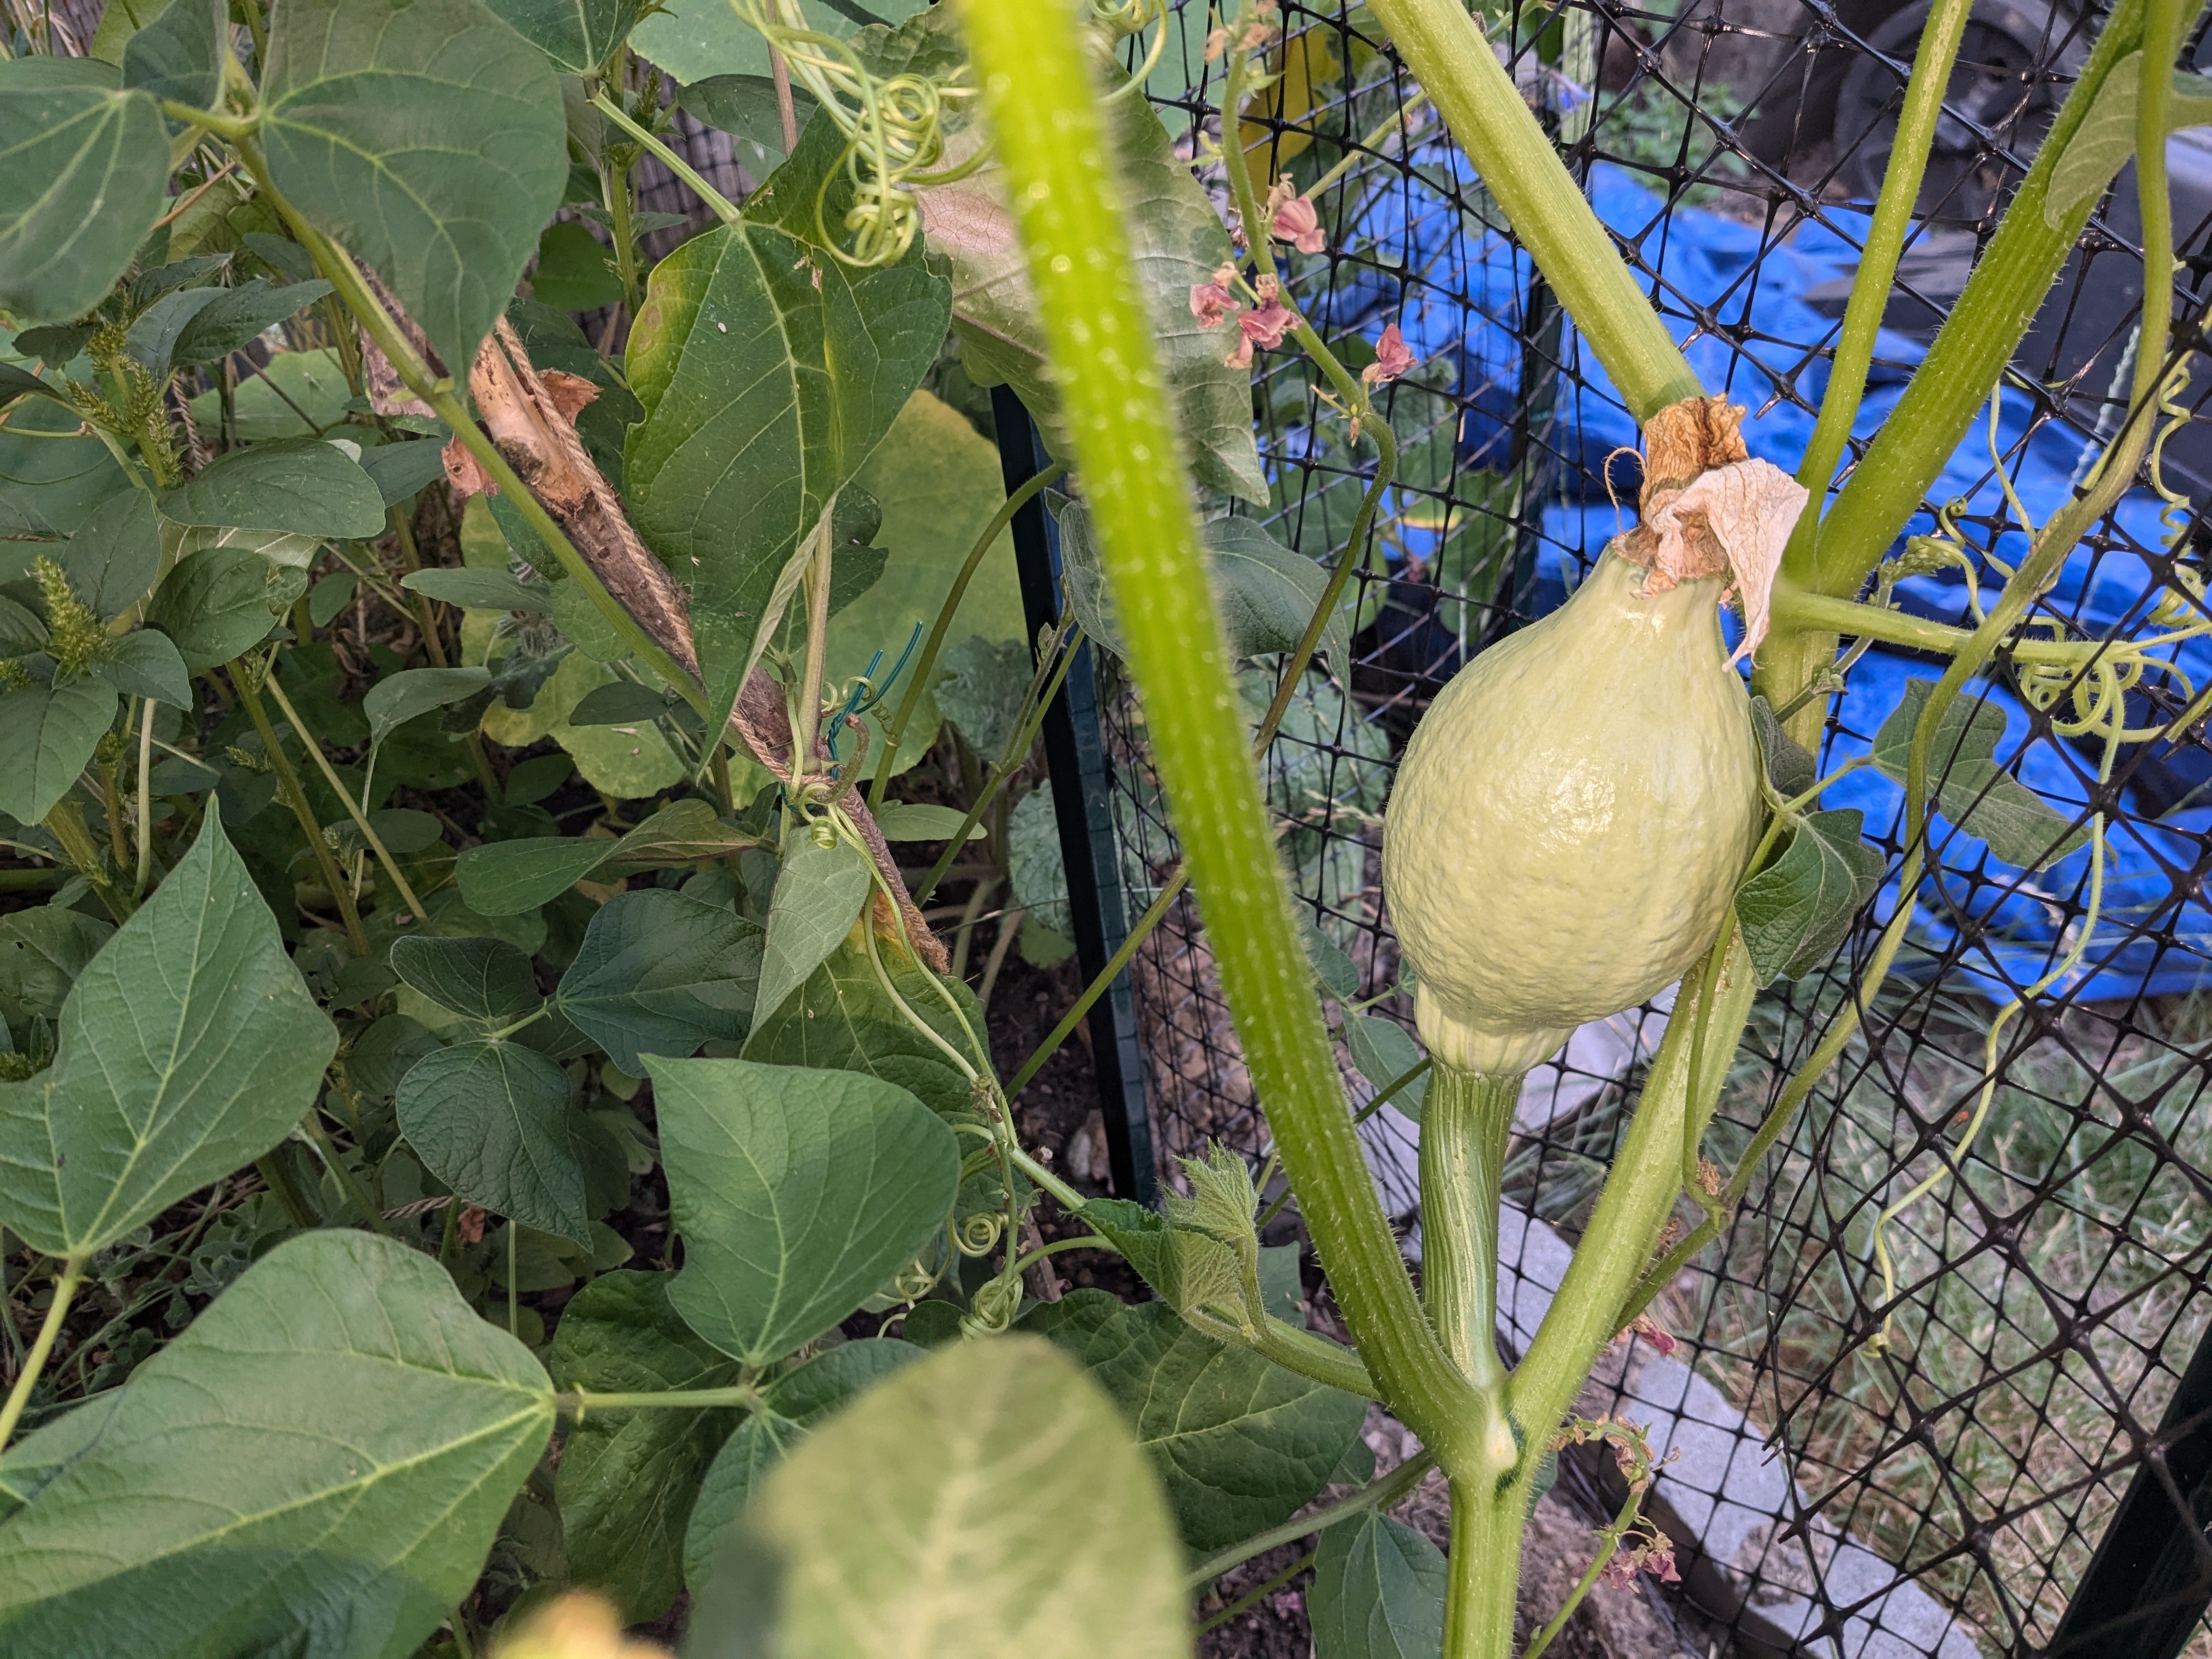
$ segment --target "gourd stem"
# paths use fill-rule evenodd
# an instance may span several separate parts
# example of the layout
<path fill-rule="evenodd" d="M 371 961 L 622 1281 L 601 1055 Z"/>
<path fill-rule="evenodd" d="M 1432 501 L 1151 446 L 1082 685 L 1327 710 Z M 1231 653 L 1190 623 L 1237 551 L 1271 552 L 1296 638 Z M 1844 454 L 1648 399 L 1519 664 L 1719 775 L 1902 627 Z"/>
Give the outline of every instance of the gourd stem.
<path fill-rule="evenodd" d="M 1422 1109 L 1419 1153 L 1424 1298 L 1440 1340 L 1470 1382 L 1486 1394 L 1498 1389 L 1505 1378 L 1496 1341 L 1498 1222 L 1502 1170 L 1524 1073 L 1483 1075 L 1438 1060 Z"/>
<path fill-rule="evenodd" d="M 1502 1486 L 1487 1481 L 1453 1481 L 1450 1487 L 1452 1518 L 1442 1659 L 1510 1659 L 1512 1651 L 1522 1540 L 1529 1499 L 1529 1482 L 1537 1459 L 1531 1455 L 1518 1477 Z"/>

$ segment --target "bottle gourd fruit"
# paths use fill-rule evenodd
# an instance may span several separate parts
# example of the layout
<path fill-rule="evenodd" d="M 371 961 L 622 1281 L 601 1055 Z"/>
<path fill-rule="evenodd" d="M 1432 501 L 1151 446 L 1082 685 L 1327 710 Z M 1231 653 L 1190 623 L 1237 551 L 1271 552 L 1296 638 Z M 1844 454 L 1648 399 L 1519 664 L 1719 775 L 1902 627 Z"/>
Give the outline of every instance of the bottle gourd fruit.
<path fill-rule="evenodd" d="M 1747 652 L 1763 629 L 1767 586 L 1805 493 L 1768 463 L 1744 459 L 1734 411 L 1718 400 L 1674 406 L 1649 427 L 1642 525 L 1613 542 L 1565 606 L 1481 653 L 1446 686 L 1411 737 L 1385 816 L 1383 887 L 1403 955 L 1416 972 L 1416 1025 L 1438 1065 L 1489 1076 L 1516 1076 L 1558 1049 L 1577 1026 L 1639 1004 L 1678 979 L 1711 947 L 1761 829 L 1760 765 L 1745 684 L 1723 645 L 1717 608 L 1732 579 L 1746 600 Z M 1658 428 L 1680 410 L 1694 428 L 1685 447 Z"/>

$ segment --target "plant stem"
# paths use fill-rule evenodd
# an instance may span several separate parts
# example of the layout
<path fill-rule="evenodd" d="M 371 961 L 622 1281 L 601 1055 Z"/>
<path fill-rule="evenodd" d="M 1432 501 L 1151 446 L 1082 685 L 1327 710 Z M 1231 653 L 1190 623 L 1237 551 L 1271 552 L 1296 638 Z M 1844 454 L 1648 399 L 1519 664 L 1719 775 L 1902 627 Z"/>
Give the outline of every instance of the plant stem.
<path fill-rule="evenodd" d="M 1911 225 L 1957 51 L 1973 0 L 1936 0 L 1919 39 L 1884 178 L 1844 318 L 1826 392 L 1797 477 L 1818 504 L 1841 460 L 1863 400 L 1875 341 L 1891 295 L 1895 272 Z M 1819 516 L 1815 507 L 1801 515 L 1790 550 L 1800 566 L 1808 563 Z"/>
<path fill-rule="evenodd" d="M 1249 1590 L 1197 1626 L 1197 1632 L 1202 1634 L 1230 1621 L 1314 1565 L 1317 1552 L 1310 1551 Z"/>
<path fill-rule="evenodd" d="M 286 757 L 253 683 L 253 671 L 240 658 L 228 665 L 229 676 L 240 702 L 245 706 L 278 780 L 279 786 L 307 842 L 325 884 L 339 910 L 351 949 L 357 957 L 369 955 L 369 945 L 349 885 L 338 869 L 295 771 Z"/>
<path fill-rule="evenodd" d="M 1611 1528 L 1601 1530 L 1601 1546 L 1558 1612 L 1533 1638 L 1521 1659 L 1539 1659 L 1582 1603 L 1618 1550 L 1623 1536 L 1637 1517 L 1643 1494 L 1642 1487 L 1632 1487 Z"/>
<path fill-rule="evenodd" d="M 2051 175 L 2113 64 L 2140 45 L 2145 0 L 2118 0 L 2082 70 L 1922 365 L 1822 521 L 1813 556 L 1790 574 L 1804 586 L 1846 599 L 1856 593 L 1949 459 L 2039 311 L 2095 204 L 2087 200 L 2065 213 L 2057 227 L 2045 223 L 2045 209 Z M 1778 707 L 1799 688 L 1778 684 L 1759 687 Z M 2143 79 L 2146 88 L 2165 78 L 2163 67 Z M 2160 346 L 2146 337 L 2144 349 L 2155 355 Z"/>
<path fill-rule="evenodd" d="M 1370 0 L 1371 9 L 1434 103 L 1560 301 L 1595 353 L 1639 424 L 1669 404 L 1701 395 L 1702 387 L 1656 310 L 1486 37 L 1481 24 L 1460 0 Z"/>
<path fill-rule="evenodd" d="M 1824 629 L 1832 635 L 1869 638 L 1921 651 L 1954 656 L 1972 647 L 1976 634 L 1972 630 L 1848 599 L 1778 585 L 1772 598 L 1772 616 L 1802 628 Z M 2105 640 L 2073 641 L 2023 638 L 2012 640 L 2002 647 L 2015 660 L 2032 663 L 2084 664 L 2112 649 L 2114 641 Z"/>
<path fill-rule="evenodd" d="M 689 186 L 698 198 L 726 227 L 742 223 L 743 213 L 679 155 L 627 114 L 603 90 L 594 94 L 591 102 Z M 626 208 L 620 216 L 627 222 L 627 168 L 620 185 Z M 615 209 L 610 205 L 610 218 L 616 217 Z M 617 233 L 628 229 L 626 222 Z M 635 307 L 635 293 L 630 295 Z"/>
<path fill-rule="evenodd" d="M 142 709 L 137 783 L 137 849 L 135 879 L 132 893 L 134 900 L 143 897 L 151 872 L 152 837 L 149 780 L 155 702 L 150 699 L 144 699 Z"/>
<path fill-rule="evenodd" d="M 1450 1486 L 1452 1522 L 1448 1559 L 1443 1659 L 1507 1659 L 1511 1652 L 1523 1534 L 1529 1502 L 1528 1491 L 1539 1459 L 1533 1455 L 1523 1457 L 1519 1474 L 1506 1483 L 1454 1481 Z"/>
<path fill-rule="evenodd" d="M 1391 1508 L 1410 1493 L 1434 1463 L 1433 1456 L 1425 1449 L 1339 1503 L 1297 1517 L 1209 1556 L 1187 1574 L 1186 1588 L 1196 1592 L 1237 1566 L 1270 1550 L 1315 1534 L 1343 1522 Z"/>
<path fill-rule="evenodd" d="M 894 714 L 884 729 L 883 745 L 870 789 L 868 804 L 872 811 L 881 807 L 894 759 L 908 724 L 925 691 L 930 689 L 938 659 L 966 589 L 983 560 L 1019 509 L 1044 489 L 1065 475 L 1065 464 L 1057 462 L 1033 476 L 1009 495 L 976 539 L 949 589 L 930 632 L 912 669 L 908 686 Z"/>
<path fill-rule="evenodd" d="M 83 1263 L 78 1257 L 64 1260 L 61 1271 L 55 1280 L 52 1299 L 4 1405 L 0 1405 L 0 1450 L 5 1450 L 55 1345 L 71 1301 L 82 1279 Z"/>
<path fill-rule="evenodd" d="M 625 1409 L 709 1409 L 735 1407 L 750 1409 L 760 1404 L 759 1390 L 748 1383 L 717 1389 L 624 1393 L 604 1393 L 580 1390 L 555 1395 L 556 1410 L 580 1422 L 589 1411 Z"/>
<path fill-rule="evenodd" d="M 427 912 L 359 804 L 337 775 L 313 735 L 310 732 L 272 673 L 264 684 L 333 792 L 392 882 L 398 895 L 418 921 L 427 924 Z"/>
<path fill-rule="evenodd" d="M 1333 1052 L 1310 983 L 1230 672 L 1230 655 L 1200 552 L 1192 499 L 1143 307 L 1131 283 L 1132 262 L 1097 92 L 1066 0 L 963 0 L 960 8 L 1012 201 L 1067 422 L 1075 468 L 1084 482 L 1167 799 L 1206 913 L 1211 942 L 1258 1097 L 1264 1101 L 1310 1227 L 1367 1364 L 1397 1413 L 1449 1468 L 1468 1455 L 1476 1396 L 1437 1342 L 1419 1307 L 1345 1105 Z"/>
<path fill-rule="evenodd" d="M 1621 1328 L 1615 1316 L 1649 1267 L 1663 1224 L 1681 1190 L 1682 1147 L 1695 1112 L 1691 1072 L 1701 1027 L 1711 1026 L 1704 1046 L 1733 1054 L 1756 988 L 1752 973 L 1723 971 L 1711 1000 L 1701 997 L 1702 983 L 1686 977 L 1664 1036 L 1589 1224 L 1550 1308 L 1508 1388 L 1514 1419 L 1532 1436 L 1547 1436 L 1564 1417 L 1599 1356 Z M 1713 948 L 1734 953 L 1733 917 L 1728 933 Z"/>
<path fill-rule="evenodd" d="M 1419 1157 L 1424 1299 L 1441 1342 L 1470 1381 L 1486 1395 L 1495 1395 L 1505 1379 L 1496 1342 L 1498 1216 L 1503 1166 L 1524 1074 L 1484 1075 L 1438 1061 L 1433 1067 L 1421 1119 Z M 1508 1435 L 1504 1463 L 1510 1468 L 1516 1456 Z"/>

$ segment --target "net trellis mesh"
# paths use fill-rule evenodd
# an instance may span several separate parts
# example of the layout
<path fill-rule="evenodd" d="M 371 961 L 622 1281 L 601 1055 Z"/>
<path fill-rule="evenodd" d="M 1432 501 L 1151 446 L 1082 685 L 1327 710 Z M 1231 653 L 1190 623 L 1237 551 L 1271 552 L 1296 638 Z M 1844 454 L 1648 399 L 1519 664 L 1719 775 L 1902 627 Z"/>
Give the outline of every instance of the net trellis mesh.
<path fill-rule="evenodd" d="M 2124 749 L 2100 784 L 2099 743 L 2061 735 L 2002 671 L 1972 690 L 2006 726 L 1999 759 L 2069 817 L 2106 812 L 2105 881 L 2094 917 L 2087 850 L 2030 874 L 1939 823 L 1920 918 L 1867 1020 L 1765 1164 L 1730 1226 L 1657 1306 L 1693 1366 L 1660 1408 L 1722 1478 L 1676 1498 L 1708 1555 L 1690 1588 L 1724 1644 L 1828 1654 L 2033 1654 L 2048 1645 L 2212 1316 L 2212 1131 L 2203 1095 L 2212 1041 L 2212 912 L 2199 890 L 2212 855 L 2212 750 L 2194 737 Z M 1291 256 L 1292 301 L 1332 343 L 1370 340 L 1395 320 L 1422 363 L 1389 394 L 1405 461 L 1356 580 L 1353 661 L 1304 681 L 1265 769 L 1316 955 L 1357 981 L 1338 1001 L 1411 1029 L 1379 881 L 1380 821 L 1395 757 L 1428 700 L 1475 650 L 1562 601 L 1634 501 L 1636 428 L 1489 198 L 1361 7 L 1285 4 L 1278 87 L 1243 112 L 1255 162 L 1304 186 L 1349 157 L 1344 180 L 1321 199 L 1328 251 Z M 1490 19 L 1516 82 L 1553 131 L 1708 387 L 1747 406 L 1751 452 L 1794 471 L 1809 432 L 1925 6 L 1702 0 L 1638 7 L 1577 1 Z M 2142 276 L 2130 174 L 2124 173 L 1928 507 L 1948 514 L 1991 588 L 2074 483 L 2124 406 Z M 2094 38 L 2100 15 L 2037 0 L 1982 0 L 1970 22 L 1857 429 L 1863 448 L 1950 306 Z M 1586 1216 L 1665 1019 L 1667 999 L 1578 1035 L 1524 1093 L 1508 1179 L 1528 1285 Z M 1182 901 L 1139 956 L 1136 981 L 1162 1173 L 1215 1137 L 1257 1156 L 1267 1139 L 1192 904 Z M 2138 489 L 2088 538 L 2033 613 L 2071 638 L 2139 634 L 2204 541 L 2211 428 L 2192 418 L 2168 440 L 2164 475 L 2184 502 L 2170 524 Z M 1896 898 L 1900 793 L 1859 772 L 1821 803 L 1863 810 L 1890 881 L 1832 968 L 1761 995 L 1706 1149 L 1730 1167 L 1790 1075 L 1828 1027 Z M 1288 351 L 1260 358 L 1253 392 L 1273 499 L 1254 516 L 1316 559 L 1342 546 L 1365 478 L 1338 424 L 1316 418 L 1316 370 Z M 1126 690 L 1108 731 L 1132 918 L 1174 867 L 1175 848 Z M 1219 131 L 1203 5 L 1189 0 L 1146 88 L 1188 154 Z M 1832 708 L 1822 771 L 1862 752 L 1911 678 L 1935 679 L 1942 662 L 1880 648 L 1861 659 Z M 2212 283 L 2212 148 L 2174 141 L 2178 319 L 2201 319 Z M 1418 1251 L 1414 1125 L 1387 1105 L 1364 1126 L 1377 1182 Z M 2081 959 L 2004 1030 L 1989 1123 L 1963 1160 L 1948 1158 L 1984 1084 L 1983 1048 L 1995 1015 L 2081 945 Z M 1594 1403 L 1650 1417 L 1656 1371 L 1632 1353 L 1601 1371 Z M 1967 584 L 1953 571 L 1898 584 L 1907 611 L 1971 626 Z M 1898 1293 L 1885 1299 L 1870 1246 L 1878 1211 L 1938 1169 L 1954 1171 L 1889 1228 Z M 2151 676 L 2129 693 L 2132 725 L 2179 714 L 2187 690 Z M 1371 1101 L 1389 1061 L 1344 1051 L 1353 1103 Z M 1249 671 L 1255 718 L 1274 681 Z"/>

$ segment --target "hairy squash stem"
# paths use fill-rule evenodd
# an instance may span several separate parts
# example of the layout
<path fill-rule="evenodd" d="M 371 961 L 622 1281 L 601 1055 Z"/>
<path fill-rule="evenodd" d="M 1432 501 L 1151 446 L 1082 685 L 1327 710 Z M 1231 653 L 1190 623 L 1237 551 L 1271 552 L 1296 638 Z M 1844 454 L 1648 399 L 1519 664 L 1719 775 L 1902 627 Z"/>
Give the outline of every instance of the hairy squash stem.
<path fill-rule="evenodd" d="M 1399 1414 L 1449 1469 L 1474 1465 L 1480 1397 L 1447 1357 L 1421 1312 L 1353 1130 L 1297 935 L 1229 669 L 1229 653 L 1199 547 L 1196 518 L 1131 264 L 1096 82 L 1075 10 L 1066 0 L 962 0 L 961 10 L 1010 189 L 1067 421 L 1074 465 L 1092 504 L 1102 554 L 1159 768 L 1244 1052 L 1322 1257 L 1370 1371 Z"/>

